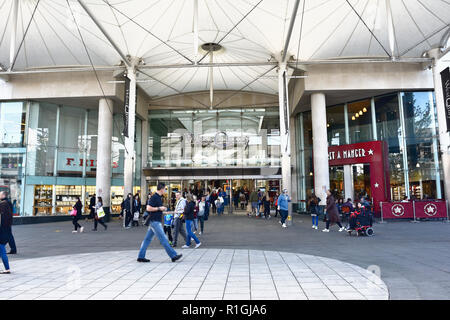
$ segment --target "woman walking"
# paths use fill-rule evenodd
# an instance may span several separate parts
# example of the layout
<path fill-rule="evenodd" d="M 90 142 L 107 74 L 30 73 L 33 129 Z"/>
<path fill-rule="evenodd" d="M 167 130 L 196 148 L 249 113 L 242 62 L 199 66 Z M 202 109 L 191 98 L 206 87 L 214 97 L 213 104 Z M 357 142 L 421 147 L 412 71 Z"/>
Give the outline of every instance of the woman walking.
<path fill-rule="evenodd" d="M 309 211 L 311 215 L 312 219 L 312 228 L 317 230 L 318 229 L 319 211 L 319 207 L 318 207 L 320 200 L 321 202 L 320 198 L 317 198 L 314 193 L 310 196 L 308 203 L 308 205 Z"/>
<path fill-rule="evenodd" d="M 206 207 L 206 197 L 204 196 L 202 196 L 201 200 L 198 205 L 199 209 L 198 210 L 198 219 L 200 223 L 200 230 L 199 235 L 203 234 L 204 230 L 205 213 Z"/>
<path fill-rule="evenodd" d="M 194 240 L 196 244 L 195 248 L 196 248 L 200 247 L 201 243 L 194 233 L 193 232 L 193 226 L 195 203 L 191 194 L 187 194 L 187 204 L 185 210 L 186 234 L 187 232 L 186 240 L 186 244 L 181 248 L 185 249 L 190 247 L 191 242 L 191 238 L 194 239 Z"/>
<path fill-rule="evenodd" d="M 7 200 L 7 193 L 8 192 L 4 191 L 0 193 L 0 254 L 5 270 L 0 273 L 1 274 L 9 274 L 11 273 L 8 259 L 6 251 L 6 244 L 9 242 L 13 217 L 12 212 L 12 208 L 9 204 Z"/>
<path fill-rule="evenodd" d="M 103 222 L 103 218 L 105 215 L 105 211 L 104 213 L 103 206 L 102 197 L 98 197 L 97 199 L 97 203 L 95 207 L 96 215 L 95 214 L 94 225 L 94 229 L 91 231 L 97 231 L 97 226 L 99 222 L 105 229 L 106 232 L 107 228 L 107 225 Z"/>
<path fill-rule="evenodd" d="M 72 233 L 77 233 L 78 231 L 77 229 L 79 228 L 81 234 L 84 230 L 84 226 L 83 228 L 78 222 L 82 217 L 82 206 L 83 208 L 81 201 L 79 197 L 76 197 L 77 200 L 74 206 L 73 205 L 73 210 L 77 212 L 73 212 L 73 220 L 72 222 L 74 226 L 74 231 L 73 229 Z"/>
<path fill-rule="evenodd" d="M 327 215 L 326 228 L 321 231 L 325 232 L 329 232 L 329 226 L 335 223 L 340 227 L 339 232 L 341 232 L 345 230 L 346 229 L 342 226 L 340 222 L 340 218 L 334 197 L 332 195 L 330 190 L 327 190 L 327 197 L 326 201 L 327 205 L 326 210 Z"/>

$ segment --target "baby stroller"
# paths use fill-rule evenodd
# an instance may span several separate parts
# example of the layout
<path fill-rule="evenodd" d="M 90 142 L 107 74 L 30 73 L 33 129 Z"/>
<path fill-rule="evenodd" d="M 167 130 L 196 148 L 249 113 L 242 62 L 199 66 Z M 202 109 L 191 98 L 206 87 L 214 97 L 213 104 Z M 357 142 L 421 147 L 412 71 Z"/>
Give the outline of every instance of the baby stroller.
<path fill-rule="evenodd" d="M 363 207 L 361 211 L 356 210 L 350 214 L 349 225 L 347 231 L 350 236 L 354 230 L 357 236 L 364 235 L 369 236 L 373 236 L 374 232 L 372 226 L 372 214 L 370 210 L 366 210 Z"/>

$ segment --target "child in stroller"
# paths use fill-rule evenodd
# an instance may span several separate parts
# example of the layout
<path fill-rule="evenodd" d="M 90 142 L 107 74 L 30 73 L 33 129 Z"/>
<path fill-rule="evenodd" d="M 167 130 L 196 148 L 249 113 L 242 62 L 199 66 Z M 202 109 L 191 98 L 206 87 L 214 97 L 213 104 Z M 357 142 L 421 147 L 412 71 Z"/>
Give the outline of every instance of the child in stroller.
<path fill-rule="evenodd" d="M 358 202 L 354 211 L 350 215 L 349 222 L 349 226 L 347 231 L 350 236 L 354 230 L 357 236 L 362 235 L 372 236 L 374 232 L 372 228 L 372 215 L 370 209 Z"/>

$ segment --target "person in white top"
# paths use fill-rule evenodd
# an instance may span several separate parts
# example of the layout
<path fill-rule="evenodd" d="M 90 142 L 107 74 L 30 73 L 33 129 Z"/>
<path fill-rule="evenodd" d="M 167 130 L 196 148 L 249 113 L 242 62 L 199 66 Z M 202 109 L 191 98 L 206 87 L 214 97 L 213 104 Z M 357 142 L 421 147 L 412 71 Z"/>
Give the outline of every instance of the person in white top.
<path fill-rule="evenodd" d="M 186 238 L 186 231 L 184 225 L 183 227 L 183 223 L 184 217 L 183 216 L 185 207 L 187 203 L 185 199 L 181 196 L 181 192 L 177 192 L 176 195 L 176 201 L 174 213 L 174 222 L 173 220 L 174 227 L 174 231 L 173 242 L 172 247 L 176 247 L 177 244 L 178 234 L 182 235 L 185 240 Z"/>

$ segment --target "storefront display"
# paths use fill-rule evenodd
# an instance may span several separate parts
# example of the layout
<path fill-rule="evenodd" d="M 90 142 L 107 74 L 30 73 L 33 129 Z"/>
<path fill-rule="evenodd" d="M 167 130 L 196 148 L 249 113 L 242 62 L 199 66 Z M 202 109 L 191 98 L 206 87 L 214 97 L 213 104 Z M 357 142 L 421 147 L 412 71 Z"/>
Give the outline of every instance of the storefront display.
<path fill-rule="evenodd" d="M 52 215 L 52 200 L 53 186 L 49 185 L 36 185 L 34 192 L 34 199 L 33 214 L 34 216 L 47 215 Z"/>
<path fill-rule="evenodd" d="M 69 212 L 73 207 L 77 201 L 78 196 L 81 200 L 82 194 L 82 186 L 55 186 L 56 194 L 56 214 L 60 215 L 63 214 L 69 214 Z"/>
<path fill-rule="evenodd" d="M 111 213 L 114 214 L 119 214 L 121 211 L 121 205 L 124 199 L 124 188 L 120 186 L 112 186 L 111 189 Z"/>

